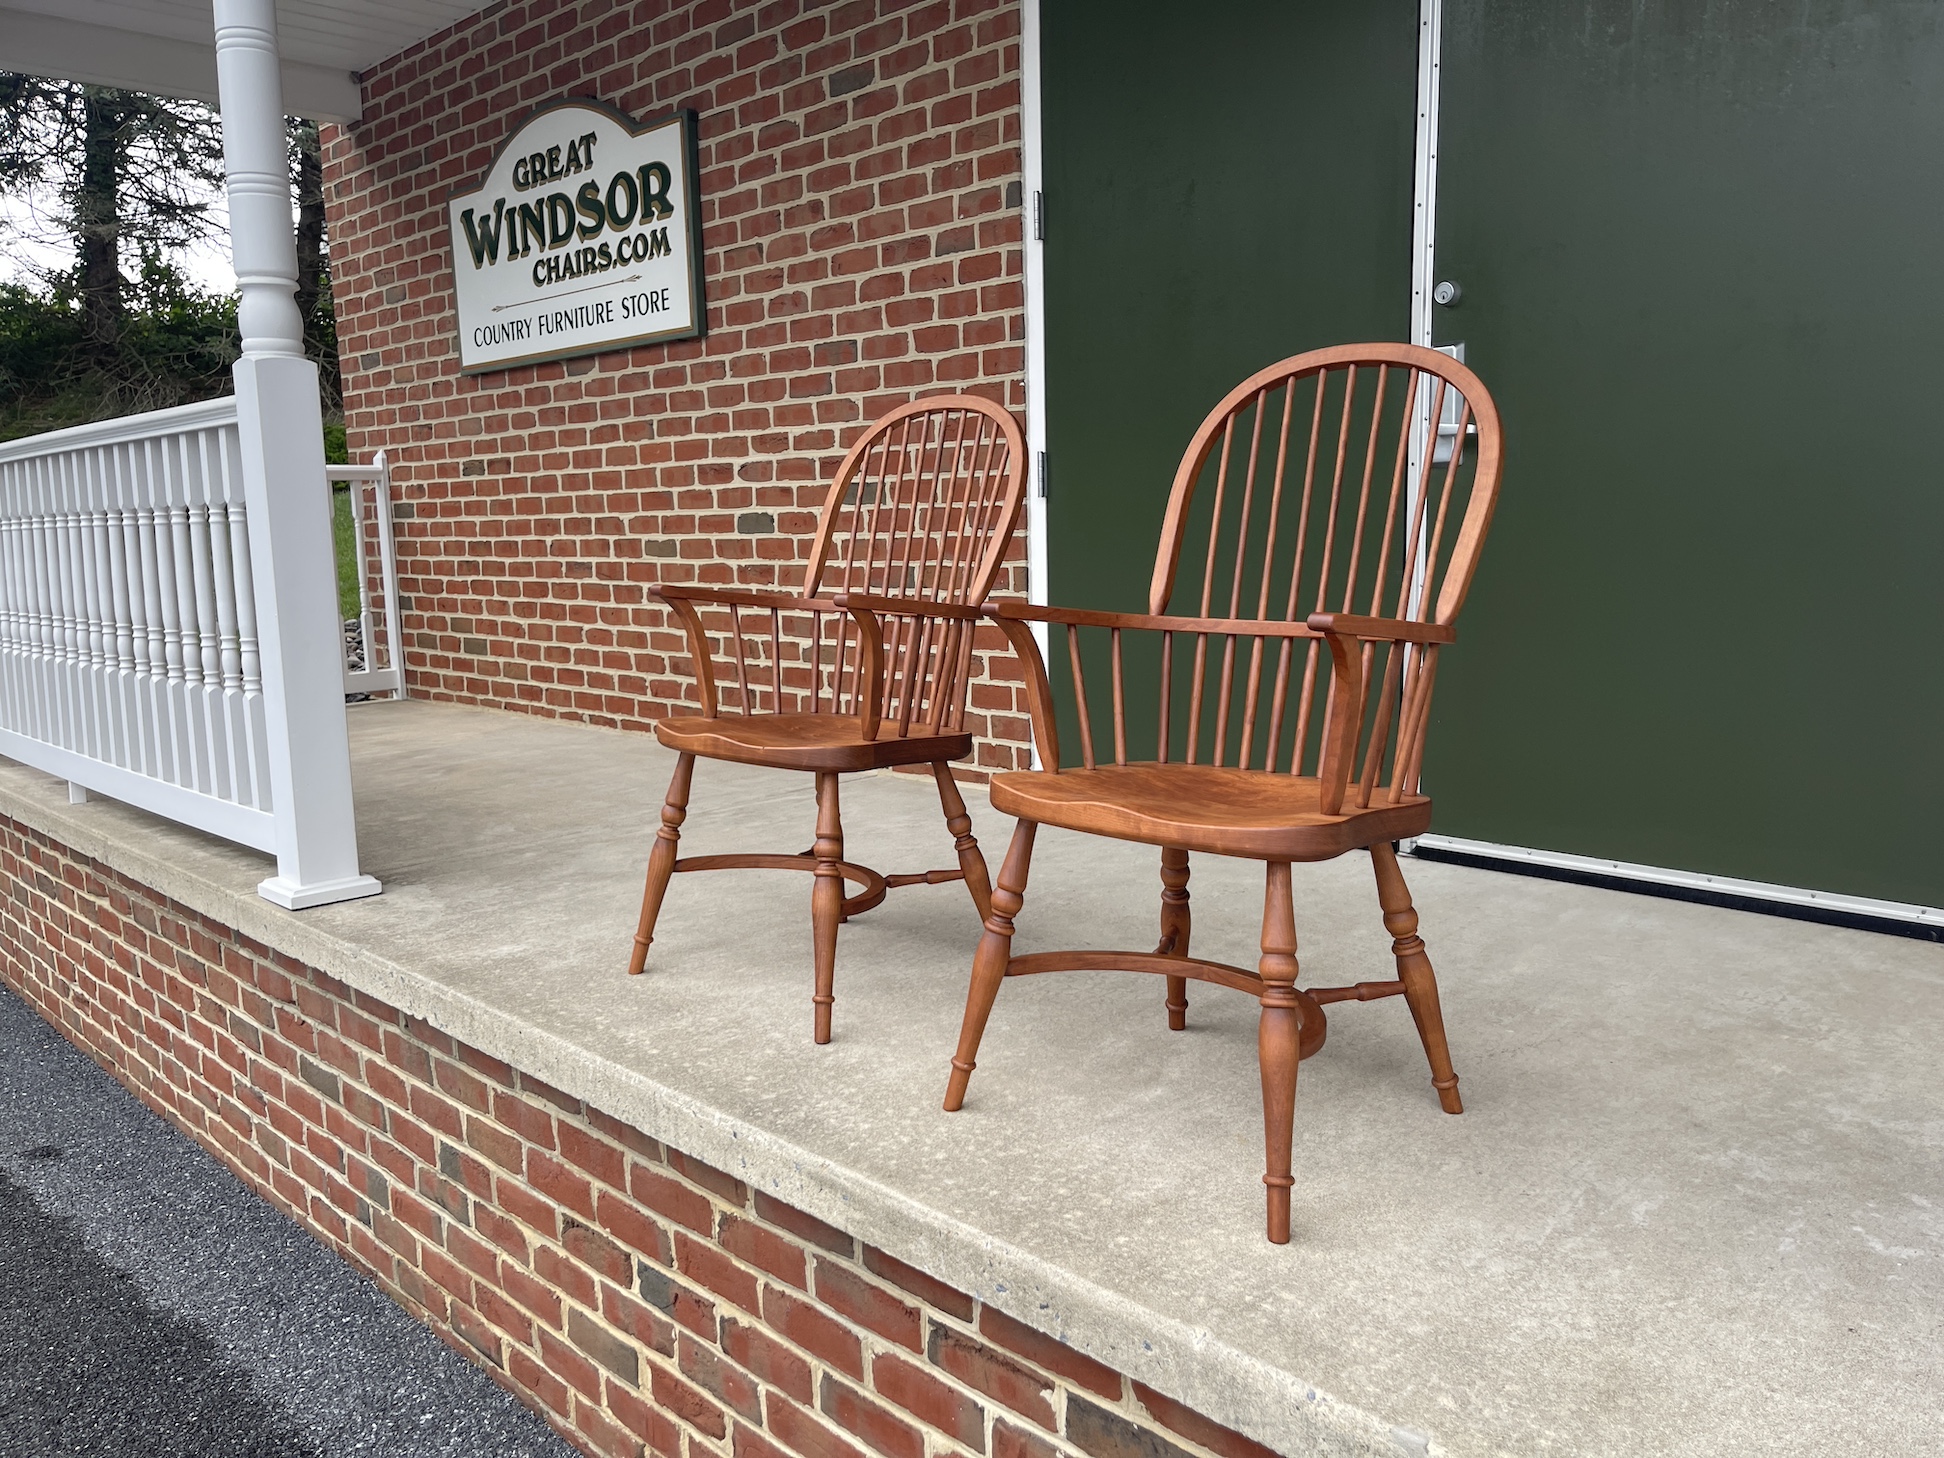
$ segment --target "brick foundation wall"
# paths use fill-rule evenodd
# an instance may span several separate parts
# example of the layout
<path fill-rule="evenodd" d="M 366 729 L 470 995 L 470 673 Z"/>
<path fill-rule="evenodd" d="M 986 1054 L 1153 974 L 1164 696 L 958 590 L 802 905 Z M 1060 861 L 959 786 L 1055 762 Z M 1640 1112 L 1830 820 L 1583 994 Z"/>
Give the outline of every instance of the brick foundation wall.
<path fill-rule="evenodd" d="M 11 821 L 0 817 L 0 974 L 55 1027 L 266 1198 L 321 1239 L 590 1454 L 705 1458 L 985 1455 L 989 1458 L 1272 1458 L 1268 1450 L 919 1271 L 321 973 L 271 951 Z"/>
<path fill-rule="evenodd" d="M 693 698 L 682 637 L 644 590 L 655 582 L 799 586 L 824 491 L 845 448 L 884 410 L 924 393 L 971 392 L 1024 408 L 1017 0 L 846 0 L 534 0 L 494 6 L 365 73 L 365 119 L 325 134 L 325 185 L 348 435 L 355 460 L 386 450 L 398 481 L 406 662 L 414 693 L 638 728 Z M 687 106 L 699 110 L 708 332 L 703 339 L 472 376 L 459 375 L 445 196 L 482 173 L 496 144 L 538 103 L 590 95 L 643 118 Z M 995 651 L 971 690 L 981 769 L 1024 766 L 1028 730 L 1014 665 Z M 1007 590 L 1023 594 L 1023 544 Z"/>

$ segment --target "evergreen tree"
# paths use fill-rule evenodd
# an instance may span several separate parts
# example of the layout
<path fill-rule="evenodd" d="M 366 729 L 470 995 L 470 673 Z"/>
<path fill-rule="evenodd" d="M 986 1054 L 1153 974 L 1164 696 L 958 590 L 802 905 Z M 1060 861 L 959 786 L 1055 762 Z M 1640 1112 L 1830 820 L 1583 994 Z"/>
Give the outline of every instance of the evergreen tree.
<path fill-rule="evenodd" d="M 54 222 L 74 240 L 75 266 L 70 286 L 80 305 L 83 343 L 91 366 L 113 370 L 126 315 L 124 242 L 134 242 L 136 257 L 159 256 L 214 235 L 221 227 L 210 206 L 223 181 L 220 127 L 214 112 L 203 104 L 11 73 L 0 73 L 0 191 L 16 194 L 33 189 L 52 189 L 63 210 Z"/>
<path fill-rule="evenodd" d="M 220 121 L 212 109 L 199 103 L 10 73 L 0 73 L 0 197 L 52 196 L 58 206 L 45 227 L 72 247 L 72 266 L 43 271 L 36 286 L 0 285 L 0 438 L 219 395 L 230 388 L 229 366 L 237 354 L 235 300 L 196 291 L 171 256 L 187 245 L 223 236 L 223 218 L 216 206 L 223 184 Z M 318 132 L 315 123 L 293 118 L 288 123 L 290 170 L 297 215 L 298 305 L 304 321 L 306 352 L 319 364 L 326 414 L 336 411 L 340 399 Z"/>

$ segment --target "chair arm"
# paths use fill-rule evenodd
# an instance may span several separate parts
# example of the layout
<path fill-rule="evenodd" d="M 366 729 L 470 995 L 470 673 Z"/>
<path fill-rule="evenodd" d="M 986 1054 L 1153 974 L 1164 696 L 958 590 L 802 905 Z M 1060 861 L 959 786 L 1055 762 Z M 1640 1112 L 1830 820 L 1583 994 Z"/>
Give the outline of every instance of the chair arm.
<path fill-rule="evenodd" d="M 984 615 L 977 606 L 944 602 L 933 602 L 920 599 L 887 597 L 851 592 L 834 594 L 830 601 L 836 606 L 852 613 L 863 612 L 877 615 L 939 618 L 978 622 Z"/>
<path fill-rule="evenodd" d="M 1086 627 L 1209 634 L 1219 636 L 1312 639 L 1321 634 L 1307 623 L 1265 619 L 1228 619 L 1098 611 L 1009 601 L 988 604 L 983 612 L 998 622 L 1008 619 Z"/>
<path fill-rule="evenodd" d="M 780 610 L 834 612 L 840 609 L 834 600 L 809 598 L 787 593 L 755 589 L 733 588 L 712 588 L 688 585 L 656 584 L 648 588 L 649 593 L 672 605 L 678 600 L 714 605 L 746 607 Z"/>
<path fill-rule="evenodd" d="M 688 637 L 703 714 L 712 717 L 718 713 L 719 700 L 708 636 L 696 605 L 765 609 L 775 611 L 838 612 L 835 602 L 760 589 L 714 588 L 689 585 L 658 584 L 649 586 L 649 594 L 662 600 L 681 623 Z"/>
<path fill-rule="evenodd" d="M 1424 644 L 1445 644 L 1455 642 L 1455 626 L 1437 623 L 1372 617 L 1347 613 L 1318 612 L 1309 615 L 1307 625 L 1320 635 L 1341 634 L 1347 638 L 1368 641 L 1414 642 Z"/>

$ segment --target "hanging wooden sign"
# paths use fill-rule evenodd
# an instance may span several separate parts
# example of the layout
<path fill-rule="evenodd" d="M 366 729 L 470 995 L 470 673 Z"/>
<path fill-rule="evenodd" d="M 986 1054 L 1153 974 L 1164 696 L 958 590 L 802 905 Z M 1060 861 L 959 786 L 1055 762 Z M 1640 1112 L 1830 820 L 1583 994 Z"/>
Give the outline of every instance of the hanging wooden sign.
<path fill-rule="evenodd" d="M 502 144 L 477 187 L 453 194 L 448 204 L 462 372 L 473 373 L 700 335 L 705 331 L 695 139 L 696 113 L 686 110 L 643 124 L 598 101 L 571 98 L 535 110 Z"/>

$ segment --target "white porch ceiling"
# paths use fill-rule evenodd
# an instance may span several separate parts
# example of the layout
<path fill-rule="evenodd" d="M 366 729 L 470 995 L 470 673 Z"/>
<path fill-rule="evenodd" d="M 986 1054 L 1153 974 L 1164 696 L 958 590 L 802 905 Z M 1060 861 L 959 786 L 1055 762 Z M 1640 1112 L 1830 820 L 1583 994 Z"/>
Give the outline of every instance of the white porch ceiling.
<path fill-rule="evenodd" d="M 0 68 L 214 102 L 218 96 L 210 0 L 0 0 Z M 484 7 L 480 0 L 279 0 L 278 9 L 285 105 L 290 112 L 327 120 L 354 120 L 361 112 L 360 88 L 355 74 Z"/>

